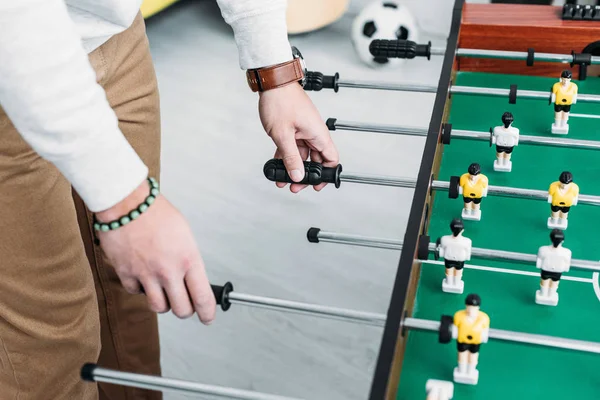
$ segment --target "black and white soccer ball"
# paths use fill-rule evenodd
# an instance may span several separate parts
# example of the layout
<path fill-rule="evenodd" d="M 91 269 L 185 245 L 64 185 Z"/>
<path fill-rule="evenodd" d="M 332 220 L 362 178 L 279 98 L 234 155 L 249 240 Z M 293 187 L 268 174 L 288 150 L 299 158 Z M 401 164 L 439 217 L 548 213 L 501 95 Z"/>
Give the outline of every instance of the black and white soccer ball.
<path fill-rule="evenodd" d="M 376 68 L 393 67 L 401 65 L 405 60 L 401 59 L 390 59 L 378 57 L 374 57 L 369 51 L 369 46 L 373 39 L 386 39 L 391 40 L 398 39 L 409 40 L 418 42 L 418 25 L 416 20 L 408 8 L 397 1 L 386 1 L 378 0 L 364 7 L 354 20 L 352 28 L 352 39 L 354 47 L 360 59 L 369 66 Z"/>

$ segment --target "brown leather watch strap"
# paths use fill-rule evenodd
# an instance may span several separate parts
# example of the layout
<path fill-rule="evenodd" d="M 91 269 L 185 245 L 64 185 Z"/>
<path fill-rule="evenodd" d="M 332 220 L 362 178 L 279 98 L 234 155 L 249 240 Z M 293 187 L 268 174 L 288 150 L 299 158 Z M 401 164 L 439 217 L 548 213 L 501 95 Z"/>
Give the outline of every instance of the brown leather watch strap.
<path fill-rule="evenodd" d="M 296 58 L 290 61 L 272 66 L 256 69 L 247 70 L 246 74 L 247 78 L 248 84 L 253 92 L 261 91 L 265 91 L 283 86 L 293 82 L 297 82 L 304 78 L 304 72 L 300 60 Z"/>

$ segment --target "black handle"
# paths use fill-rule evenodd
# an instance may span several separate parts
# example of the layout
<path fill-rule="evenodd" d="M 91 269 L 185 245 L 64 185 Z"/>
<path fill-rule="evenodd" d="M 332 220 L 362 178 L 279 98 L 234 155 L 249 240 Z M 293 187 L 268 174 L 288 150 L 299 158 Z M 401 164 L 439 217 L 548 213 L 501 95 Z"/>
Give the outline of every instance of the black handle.
<path fill-rule="evenodd" d="M 227 311 L 231 307 L 231 303 L 229 300 L 229 294 L 234 290 L 233 286 L 231 282 L 226 282 L 224 286 L 215 285 L 211 284 L 211 288 L 215 297 L 217 305 L 221 306 L 222 311 Z"/>
<path fill-rule="evenodd" d="M 271 159 L 265 163 L 263 170 L 265 177 L 271 181 L 289 183 L 298 183 L 312 185 L 318 185 L 322 183 L 334 183 L 336 188 L 339 188 L 341 183 L 340 176 L 342 169 L 341 163 L 334 167 L 323 167 L 323 165 L 319 163 L 311 161 L 304 161 L 305 175 L 301 182 L 295 182 L 289 177 L 282 159 Z"/>
<path fill-rule="evenodd" d="M 416 42 L 405 40 L 384 40 L 378 39 L 371 42 L 369 48 L 370 53 L 375 57 L 396 58 L 411 59 L 417 56 L 422 57 L 426 57 L 429 61 L 431 57 L 431 42 L 423 45 L 414 43 Z"/>
<path fill-rule="evenodd" d="M 220 305 L 223 311 L 227 311 L 231 307 L 231 303 L 228 296 L 230 292 L 234 290 L 231 282 L 226 282 L 224 286 L 215 285 L 211 284 L 211 288 L 215 297 L 217 305 Z M 140 289 L 141 293 L 145 295 L 145 290 L 140 284 Z"/>
<path fill-rule="evenodd" d="M 95 381 L 94 376 L 94 372 L 97 367 L 97 364 L 91 363 L 87 363 L 82 366 L 80 373 L 81 378 L 85 381 L 93 382 Z"/>
<path fill-rule="evenodd" d="M 336 72 L 333 76 L 324 75 L 320 72 L 314 71 L 307 71 L 305 75 L 306 81 L 304 87 L 304 91 L 319 91 L 323 89 L 332 89 L 337 93 L 339 88 L 338 84 L 339 76 Z"/>

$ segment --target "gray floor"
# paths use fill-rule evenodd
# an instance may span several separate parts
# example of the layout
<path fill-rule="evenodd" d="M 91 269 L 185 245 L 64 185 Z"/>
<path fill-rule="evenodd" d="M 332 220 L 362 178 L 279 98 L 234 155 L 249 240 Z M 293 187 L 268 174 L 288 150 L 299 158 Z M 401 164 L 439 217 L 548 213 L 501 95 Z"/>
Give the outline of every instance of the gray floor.
<path fill-rule="evenodd" d="M 401 239 L 405 228 L 412 195 L 412 190 L 348 184 L 318 194 L 308 189 L 298 195 L 277 188 L 262 176 L 262 166 L 272 155 L 275 147 L 262 129 L 257 112 L 257 96 L 247 89 L 243 73 L 238 66 L 237 53 L 229 27 L 222 22 L 218 8 L 210 1 L 187 1 L 148 21 L 148 33 L 157 70 L 163 105 L 163 191 L 190 220 L 213 283 L 233 282 L 239 292 L 382 313 L 386 313 L 399 254 L 394 251 L 349 247 L 330 244 L 308 244 L 304 234 L 311 225 L 327 230 Z M 382 329 L 237 306 L 226 313 L 220 313 L 214 325 L 206 328 L 194 319 L 182 321 L 169 314 L 160 316 L 164 376 L 308 399 L 349 400 L 367 399 L 380 342 Z M 302 50 L 310 69 L 329 73 L 340 72 L 341 78 L 436 84 L 442 60 L 414 60 L 398 70 L 374 71 L 358 63 L 348 35 L 353 15 L 347 15 L 341 21 L 319 32 L 290 40 Z M 338 94 L 323 92 L 310 94 L 324 118 L 332 117 L 347 120 L 427 127 L 433 103 L 433 95 L 342 89 Z M 345 171 L 415 177 L 420 163 L 423 139 L 366 133 L 333 132 Z M 165 397 L 171 400 L 189 397 L 169 394 Z"/>

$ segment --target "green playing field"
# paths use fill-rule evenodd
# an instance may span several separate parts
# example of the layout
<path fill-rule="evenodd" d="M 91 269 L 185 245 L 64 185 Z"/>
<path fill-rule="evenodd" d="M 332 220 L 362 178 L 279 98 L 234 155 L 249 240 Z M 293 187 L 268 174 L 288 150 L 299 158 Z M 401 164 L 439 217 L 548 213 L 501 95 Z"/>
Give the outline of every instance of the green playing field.
<path fill-rule="evenodd" d="M 463 307 L 466 294 L 477 293 L 482 297 L 482 310 L 490 316 L 492 328 L 600 342 L 600 288 L 593 273 L 572 270 L 562 276 L 584 278 L 576 281 L 562 280 L 558 291 L 560 299 L 557 307 L 536 305 L 535 292 L 539 287 L 539 272 L 533 264 L 498 262 L 473 258 L 469 264 L 496 268 L 494 271 L 464 269 L 465 293 L 460 295 L 441 292 L 444 266 L 432 263 L 423 264 L 417 295 L 414 317 L 438 320 L 442 314 L 452 315 Z M 562 400 L 580 398 L 595 399 L 600 397 L 600 355 L 491 340 L 482 346 L 478 368 L 480 373 L 478 386 L 455 384 L 455 400 L 482 400 L 531 399 Z M 450 145 L 445 146 L 441 169 L 436 179 L 447 181 L 450 176 L 465 174 L 470 163 L 478 162 L 491 185 L 547 190 L 565 169 L 572 172 L 581 194 L 600 195 L 600 151 L 520 144 L 512 154 L 513 167 L 510 173 L 493 171 L 495 148 L 486 141 L 453 139 Z M 490 195 L 482 200 L 482 218 L 479 222 L 465 221 L 465 236 L 472 239 L 473 247 L 495 249 L 535 254 L 540 246 L 550 244 L 549 231 L 546 225 L 550 210 L 549 204 L 542 200 L 494 197 Z M 550 128 L 554 118 L 553 107 L 544 100 L 517 100 L 517 104 L 508 104 L 508 98 L 465 95 L 453 95 L 450 119 L 453 128 L 487 132 L 491 126 L 501 125 L 501 115 L 506 111 L 512 112 L 515 119 L 513 126 L 519 128 L 522 135 L 551 136 Z M 457 362 L 456 343 L 439 344 L 435 333 L 414 331 L 409 334 L 397 399 L 414 400 L 425 398 L 425 383 L 427 379 L 453 380 L 453 370 Z M 564 246 L 572 250 L 574 259 L 600 260 L 600 206 L 579 204 L 571 209 Z M 474 73 L 458 73 L 455 85 L 508 88 L 510 84 L 517 84 L 520 89 L 547 91 L 558 79 L 535 77 Z M 450 233 L 449 224 L 462 211 L 462 198 L 449 199 L 446 192 L 438 192 L 435 197 L 429 229 L 431 240 Z M 600 119 L 570 117 L 568 138 L 600 140 Z M 590 78 L 578 84 L 580 94 L 600 94 L 600 78 Z M 577 103 L 570 112 L 577 114 L 600 115 L 600 105 L 591 103 Z M 519 272 L 514 275 L 499 268 Z"/>

